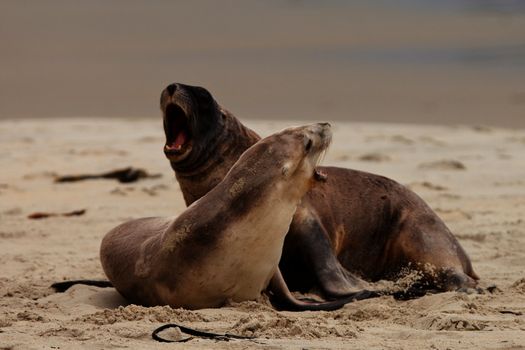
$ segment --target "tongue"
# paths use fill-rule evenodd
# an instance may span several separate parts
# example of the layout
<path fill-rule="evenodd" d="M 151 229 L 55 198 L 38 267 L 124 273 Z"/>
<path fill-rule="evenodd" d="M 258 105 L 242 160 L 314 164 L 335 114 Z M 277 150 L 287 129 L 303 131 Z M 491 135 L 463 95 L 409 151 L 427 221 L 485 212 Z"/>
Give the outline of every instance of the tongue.
<path fill-rule="evenodd" d="M 181 150 L 182 147 L 186 142 L 187 137 L 185 132 L 184 131 L 180 131 L 182 132 L 179 132 L 175 140 L 172 144 L 169 145 L 169 149 L 172 150 Z"/>

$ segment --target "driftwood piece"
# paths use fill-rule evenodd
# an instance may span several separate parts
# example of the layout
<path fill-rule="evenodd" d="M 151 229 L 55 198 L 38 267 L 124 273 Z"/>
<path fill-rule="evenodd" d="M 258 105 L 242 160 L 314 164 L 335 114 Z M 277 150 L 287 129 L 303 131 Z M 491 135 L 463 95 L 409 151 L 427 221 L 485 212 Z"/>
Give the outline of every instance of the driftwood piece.
<path fill-rule="evenodd" d="M 69 212 L 62 213 L 42 212 L 36 212 L 29 215 L 28 216 L 29 219 L 41 219 L 51 217 L 64 216 L 62 217 L 80 216 L 85 214 L 86 210 L 87 209 L 82 209 L 80 210 L 76 210 Z"/>
<path fill-rule="evenodd" d="M 94 179 L 115 179 L 122 183 L 129 183 L 138 181 L 139 179 L 152 178 L 157 178 L 163 176 L 160 174 L 150 174 L 143 169 L 131 167 L 126 167 L 128 168 L 118 169 L 107 172 L 96 174 L 85 174 L 71 175 L 59 176 L 55 178 L 55 183 L 74 182 L 87 180 Z"/>

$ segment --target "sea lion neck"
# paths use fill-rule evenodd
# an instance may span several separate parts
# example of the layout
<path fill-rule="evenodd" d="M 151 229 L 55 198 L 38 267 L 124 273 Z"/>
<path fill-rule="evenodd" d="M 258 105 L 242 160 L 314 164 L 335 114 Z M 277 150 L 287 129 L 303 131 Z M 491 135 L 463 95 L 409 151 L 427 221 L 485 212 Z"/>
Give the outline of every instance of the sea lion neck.
<path fill-rule="evenodd" d="M 220 115 L 213 130 L 205 140 L 200 140 L 194 146 L 195 155 L 191 157 L 191 161 L 179 163 L 174 162 L 170 162 L 178 181 L 185 200 L 186 205 L 189 205 L 206 194 L 218 184 L 245 150 L 257 142 L 260 138 L 255 132 L 241 124 L 229 111 L 219 107 Z"/>

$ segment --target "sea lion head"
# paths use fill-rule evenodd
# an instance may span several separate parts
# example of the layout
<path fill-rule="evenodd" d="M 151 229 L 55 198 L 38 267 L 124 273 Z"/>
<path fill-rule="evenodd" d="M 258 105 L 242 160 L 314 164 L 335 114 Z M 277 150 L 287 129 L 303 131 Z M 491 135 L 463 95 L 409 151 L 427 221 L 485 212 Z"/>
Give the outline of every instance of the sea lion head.
<path fill-rule="evenodd" d="M 310 182 L 318 179 L 318 174 L 316 168 L 322 156 L 330 144 L 332 136 L 330 123 L 318 123 L 299 127 L 284 129 L 279 135 L 279 143 L 282 145 L 287 145 L 284 150 L 288 160 L 284 162 L 281 168 L 281 173 L 285 178 L 304 177 L 308 178 Z"/>
<path fill-rule="evenodd" d="M 220 108 L 210 93 L 202 87 L 174 83 L 169 85 L 162 91 L 160 99 L 160 107 L 163 114 L 163 123 L 166 139 L 163 151 L 172 164 L 182 163 L 183 162 L 193 163 L 197 160 L 192 158 L 198 157 L 200 153 L 199 145 L 206 145 L 208 140 L 214 136 L 214 132 L 217 128 L 217 124 L 221 122 L 221 113 Z"/>
<path fill-rule="evenodd" d="M 244 192 L 244 184 L 249 184 L 250 197 L 268 198 L 260 191 L 271 191 L 278 194 L 279 201 L 288 200 L 297 203 L 311 187 L 316 178 L 316 168 L 322 155 L 328 147 L 331 141 L 330 123 L 319 123 L 299 127 L 288 128 L 278 133 L 273 134 L 263 139 L 243 153 L 236 164 L 232 168 L 227 177 L 232 182 L 230 193 Z"/>

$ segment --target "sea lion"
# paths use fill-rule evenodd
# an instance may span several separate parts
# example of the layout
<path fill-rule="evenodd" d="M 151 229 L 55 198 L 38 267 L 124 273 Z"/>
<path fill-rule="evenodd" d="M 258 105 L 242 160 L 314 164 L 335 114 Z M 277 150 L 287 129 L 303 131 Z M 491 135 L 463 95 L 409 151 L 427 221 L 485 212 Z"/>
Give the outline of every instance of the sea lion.
<path fill-rule="evenodd" d="M 339 298 L 367 285 L 360 277 L 370 281 L 395 278 L 405 267 L 423 272 L 425 288 L 443 291 L 463 289 L 475 287 L 479 278 L 473 270 L 470 260 L 457 240 L 443 222 L 420 197 L 404 186 L 388 178 L 365 172 L 334 167 L 319 167 L 317 174 L 322 181 L 317 181 L 298 206 L 285 241 L 283 254 L 279 265 L 286 282 L 291 289 L 301 291 L 318 290 L 328 299 Z M 260 139 L 256 133 L 243 125 L 228 111 L 219 105 L 205 88 L 174 83 L 166 87 L 161 94 L 160 102 L 166 139 L 164 151 L 180 185 L 186 204 L 190 205 L 216 186 L 245 150 Z"/>
<path fill-rule="evenodd" d="M 290 128 L 261 140 L 244 152 L 231 168 L 221 182 L 200 199 L 194 202 L 177 218 L 156 217 L 133 220 L 120 225 L 105 235 L 101 244 L 100 257 L 103 269 L 113 286 L 130 302 L 147 306 L 164 305 L 194 309 L 222 306 L 229 301 L 255 300 L 269 286 L 275 297 L 290 300 L 289 309 L 334 309 L 351 300 L 378 295 L 367 291 L 360 292 L 345 300 L 323 303 L 308 303 L 294 299 L 282 281 L 278 266 L 285 237 L 298 203 L 314 182 L 313 174 L 320 155 L 329 146 L 331 135 L 329 124 L 321 123 L 302 127 Z"/>

